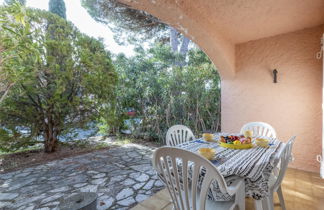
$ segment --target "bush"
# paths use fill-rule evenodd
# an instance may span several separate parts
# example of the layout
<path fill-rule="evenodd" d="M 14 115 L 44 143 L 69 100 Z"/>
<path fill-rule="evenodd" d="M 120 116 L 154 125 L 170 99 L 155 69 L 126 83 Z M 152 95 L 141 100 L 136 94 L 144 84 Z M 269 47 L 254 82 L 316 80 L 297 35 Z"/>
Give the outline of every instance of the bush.
<path fill-rule="evenodd" d="M 157 44 L 148 50 L 141 48 L 136 48 L 136 55 L 128 59 L 123 55 L 119 55 L 114 59 L 114 63 L 119 76 L 119 82 L 117 87 L 116 120 L 115 125 L 119 126 L 132 117 L 127 115 L 127 110 L 131 108 L 136 110 L 136 118 L 141 119 L 141 123 L 134 123 L 135 130 L 132 134 L 137 137 L 145 137 L 156 140 L 163 141 L 168 128 L 175 124 L 183 124 L 188 126 L 197 134 L 207 130 L 220 131 L 220 78 L 218 73 L 214 66 L 205 54 L 200 49 L 191 49 L 188 57 L 186 61 L 187 65 L 180 67 L 176 65 L 177 61 L 180 58 L 172 52 L 169 46 Z"/>

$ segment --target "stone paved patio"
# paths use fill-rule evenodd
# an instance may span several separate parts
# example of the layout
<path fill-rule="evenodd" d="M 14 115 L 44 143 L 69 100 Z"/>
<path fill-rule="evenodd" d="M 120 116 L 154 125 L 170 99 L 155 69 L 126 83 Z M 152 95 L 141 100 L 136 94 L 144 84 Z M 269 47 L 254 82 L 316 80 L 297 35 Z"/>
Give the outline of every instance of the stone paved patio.
<path fill-rule="evenodd" d="M 152 148 L 134 144 L 130 144 L 120 147 L 111 148 L 111 149 L 63 159 L 50 162 L 46 164 L 9 173 L 0 174 L 0 209 L 16 209 L 21 210 L 44 209 L 57 209 L 60 200 L 78 192 L 96 192 L 98 195 L 98 209 L 127 209 L 144 200 L 152 195 L 163 187 L 162 183 L 158 179 L 153 170 L 151 164 Z"/>

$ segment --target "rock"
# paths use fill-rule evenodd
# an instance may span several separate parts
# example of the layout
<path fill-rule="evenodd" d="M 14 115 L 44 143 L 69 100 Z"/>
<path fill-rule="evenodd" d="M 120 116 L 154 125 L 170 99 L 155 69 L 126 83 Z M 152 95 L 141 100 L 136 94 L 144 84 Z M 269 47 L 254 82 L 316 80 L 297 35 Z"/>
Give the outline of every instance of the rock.
<path fill-rule="evenodd" d="M 127 154 L 130 158 L 132 158 L 140 156 L 137 152 L 131 152 Z"/>
<path fill-rule="evenodd" d="M 48 181 L 52 181 L 60 179 L 60 177 L 51 177 L 47 179 Z"/>
<path fill-rule="evenodd" d="M 142 173 L 140 172 L 134 172 L 136 173 L 132 173 L 128 176 L 131 176 L 129 177 L 135 179 L 141 176 Z"/>
<path fill-rule="evenodd" d="M 97 178 L 101 178 L 107 175 L 104 173 L 101 173 L 97 174 L 91 177 L 96 179 Z"/>
<path fill-rule="evenodd" d="M 26 195 L 27 194 L 24 194 L 20 195 L 17 199 L 15 203 L 16 206 L 18 207 L 24 205 L 32 204 L 32 202 L 37 202 L 43 199 L 48 197 L 44 192 L 43 194 L 32 196 L 34 195 L 30 196 L 27 196 Z M 24 195 L 26 196 L 24 196 L 21 196 Z"/>
<path fill-rule="evenodd" d="M 156 171 L 155 171 L 152 169 L 145 172 L 145 173 L 152 176 L 156 176 Z"/>
<path fill-rule="evenodd" d="M 154 182 L 154 186 L 159 187 L 163 187 L 164 185 L 164 183 L 159 180 L 156 180 L 155 184 Z"/>
<path fill-rule="evenodd" d="M 89 179 L 86 175 L 82 174 L 78 174 L 80 175 L 74 177 L 70 177 L 64 178 L 59 181 L 59 183 L 61 186 L 68 185 L 73 185 L 75 184 L 87 182 Z"/>
<path fill-rule="evenodd" d="M 108 178 L 98 178 L 100 179 L 95 179 L 91 181 L 92 184 L 97 185 L 104 183 L 107 179 Z"/>
<path fill-rule="evenodd" d="M 117 194 L 116 199 L 119 200 L 126 198 L 132 195 L 133 195 L 134 191 L 130 188 L 125 188 L 127 189 L 124 189 Z"/>
<path fill-rule="evenodd" d="M 15 175 L 15 178 L 24 177 L 28 176 L 30 173 L 31 172 L 25 172 Z"/>
<path fill-rule="evenodd" d="M 18 196 L 20 194 L 16 193 L 0 193 L 0 201 L 11 200 L 12 200 Z"/>
<path fill-rule="evenodd" d="M 68 175 L 69 176 L 76 176 L 81 173 L 79 172 L 75 172 Z"/>
<path fill-rule="evenodd" d="M 112 205 L 114 201 L 115 200 L 111 197 L 107 196 L 103 196 L 99 198 L 97 202 L 97 210 L 104 210 L 109 209 Z"/>
<path fill-rule="evenodd" d="M 56 201 L 48 203 L 45 205 L 49 207 L 54 206 L 58 206 L 60 202 L 59 201 Z"/>
<path fill-rule="evenodd" d="M 18 210 L 33 210 L 34 208 L 34 206 L 32 205 L 30 206 L 23 206 L 17 209 Z"/>
<path fill-rule="evenodd" d="M 132 169 L 138 171 L 143 172 L 152 170 L 152 168 L 151 164 L 142 164 L 140 165 L 130 166 Z"/>
<path fill-rule="evenodd" d="M 13 177 L 16 173 L 17 172 L 9 172 L 11 173 L 0 174 L 0 178 L 3 179 L 9 179 Z"/>
<path fill-rule="evenodd" d="M 44 204 L 55 200 L 60 198 L 64 196 L 64 194 L 56 194 L 52 196 L 46 198 L 41 201 L 41 204 Z"/>
<path fill-rule="evenodd" d="M 89 185 L 85 186 L 81 188 L 80 189 L 81 192 L 96 192 L 97 191 L 97 187 L 99 186 L 96 185 Z"/>
<path fill-rule="evenodd" d="M 12 204 L 10 203 L 12 202 L 0 202 L 0 209 L 8 209 L 4 207 L 7 207 Z"/>
<path fill-rule="evenodd" d="M 140 202 L 145 200 L 150 196 L 142 194 L 138 194 L 135 199 L 137 201 L 135 202 Z"/>
<path fill-rule="evenodd" d="M 81 183 L 73 185 L 73 187 L 77 188 L 82 187 L 88 184 L 86 183 Z"/>
<path fill-rule="evenodd" d="M 129 178 L 120 183 L 123 185 L 127 186 L 132 185 L 136 183 L 135 181 Z"/>
<path fill-rule="evenodd" d="M 12 182 L 12 179 L 8 179 L 4 181 L 0 187 L 3 188 L 8 188 Z"/>
<path fill-rule="evenodd" d="M 31 172 L 35 169 L 31 168 L 27 168 L 22 171 L 24 172 Z"/>
<path fill-rule="evenodd" d="M 150 190 L 146 192 L 145 191 L 145 195 L 149 195 L 149 196 L 153 194 L 154 193 Z"/>
<path fill-rule="evenodd" d="M 145 183 L 139 183 L 135 185 L 132 187 L 136 190 L 140 189 Z"/>
<path fill-rule="evenodd" d="M 130 205 L 135 203 L 136 201 L 135 202 L 134 198 L 130 197 L 125 199 L 117 202 L 119 203 L 117 204 L 124 206 L 130 206 Z"/>
<path fill-rule="evenodd" d="M 148 190 L 152 188 L 154 183 L 154 180 L 150 180 L 143 188 L 143 189 Z"/>
<path fill-rule="evenodd" d="M 137 181 L 142 182 L 146 182 L 149 178 L 149 176 L 143 173 L 144 174 L 142 174 L 138 177 L 136 179 Z"/>
<path fill-rule="evenodd" d="M 120 176 L 116 176 L 111 178 L 110 183 L 114 183 L 122 180 L 125 179 L 126 176 L 124 175 Z"/>
<path fill-rule="evenodd" d="M 47 192 L 53 189 L 54 188 L 50 185 L 46 184 L 34 184 L 36 185 L 31 185 L 23 187 L 19 189 L 20 194 L 32 193 L 37 192 L 37 194 L 44 193 L 42 192 Z"/>
<path fill-rule="evenodd" d="M 49 192 L 55 193 L 60 192 L 64 192 L 69 190 L 70 188 L 68 186 L 64 186 L 64 187 L 57 188 L 50 191 Z"/>
<path fill-rule="evenodd" d="M 10 191 L 18 189 L 23 187 L 35 181 L 37 179 L 35 178 L 31 178 L 29 179 L 28 177 L 28 179 L 21 181 L 22 180 L 14 181 L 16 182 L 9 184 L 12 186 L 10 187 L 9 187 L 8 191 Z"/>

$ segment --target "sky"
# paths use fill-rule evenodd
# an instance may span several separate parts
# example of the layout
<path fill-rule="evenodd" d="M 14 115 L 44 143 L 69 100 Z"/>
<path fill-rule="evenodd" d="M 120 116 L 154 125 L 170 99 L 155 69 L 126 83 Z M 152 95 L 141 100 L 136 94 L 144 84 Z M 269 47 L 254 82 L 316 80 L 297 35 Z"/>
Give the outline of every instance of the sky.
<path fill-rule="evenodd" d="M 71 21 L 80 31 L 88 35 L 96 38 L 100 37 L 104 39 L 104 44 L 105 42 L 106 49 L 116 54 L 122 52 L 127 56 L 131 56 L 134 54 L 133 47 L 128 45 L 129 46 L 123 46 L 119 45 L 115 42 L 113 38 L 113 34 L 106 25 L 96 22 L 87 12 L 81 5 L 80 0 L 65 0 L 67 20 Z M 48 0 L 27 0 L 26 7 L 32 7 L 41 9 L 48 10 Z M 4 0 L 0 0 L 0 4 L 3 4 Z"/>

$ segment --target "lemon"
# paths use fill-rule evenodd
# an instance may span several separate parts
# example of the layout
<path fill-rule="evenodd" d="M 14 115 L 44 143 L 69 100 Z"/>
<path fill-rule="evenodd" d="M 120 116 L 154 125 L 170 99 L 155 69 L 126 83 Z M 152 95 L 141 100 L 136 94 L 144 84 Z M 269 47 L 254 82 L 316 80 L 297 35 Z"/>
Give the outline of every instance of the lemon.
<path fill-rule="evenodd" d="M 232 143 L 235 145 L 241 145 L 241 141 L 237 140 Z"/>

